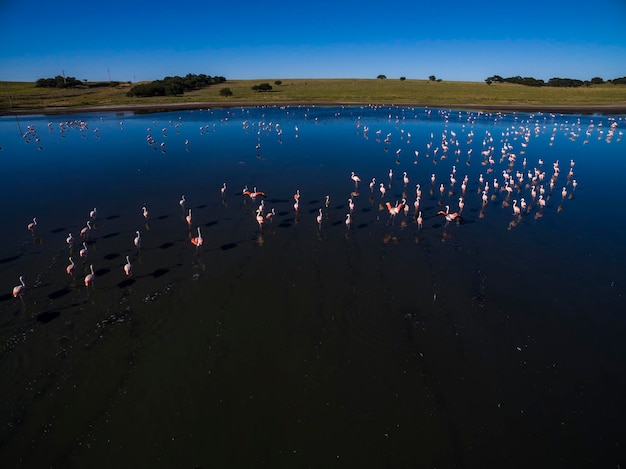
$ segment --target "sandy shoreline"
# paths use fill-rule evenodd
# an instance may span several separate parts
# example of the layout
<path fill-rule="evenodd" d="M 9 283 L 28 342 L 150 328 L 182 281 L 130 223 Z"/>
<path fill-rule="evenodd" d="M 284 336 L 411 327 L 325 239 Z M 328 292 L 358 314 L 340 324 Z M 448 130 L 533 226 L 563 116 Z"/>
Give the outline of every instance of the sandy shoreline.
<path fill-rule="evenodd" d="M 149 113 L 180 110 L 189 110 L 215 108 L 253 107 L 336 106 L 361 106 L 378 105 L 404 107 L 426 107 L 442 109 L 488 111 L 493 112 L 543 112 L 565 114 L 626 114 L 626 104 L 604 105 L 550 105 L 540 106 L 520 104 L 494 104 L 490 105 L 480 104 L 453 104 L 455 105 L 404 102 L 400 103 L 375 103 L 324 101 L 255 102 L 251 101 L 233 102 L 203 102 L 132 104 L 97 106 L 71 107 L 54 107 L 4 110 L 0 111 L 0 115 L 58 115 L 82 113 L 117 112 Z"/>

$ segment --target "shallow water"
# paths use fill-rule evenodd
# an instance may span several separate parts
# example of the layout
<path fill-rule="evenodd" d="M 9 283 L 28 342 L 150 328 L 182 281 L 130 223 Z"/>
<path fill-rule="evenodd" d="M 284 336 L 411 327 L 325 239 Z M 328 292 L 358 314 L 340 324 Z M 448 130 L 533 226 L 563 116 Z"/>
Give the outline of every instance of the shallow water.
<path fill-rule="evenodd" d="M 625 164 L 624 117 L 535 114 L 498 114 L 400 107 L 277 107 L 146 114 L 121 113 L 0 118 L 2 229 L 0 273 L 5 293 L 0 295 L 0 454 L 7 467 L 109 467 L 116 465 L 162 467 L 475 467 L 492 460 L 511 467 L 535 464 L 623 465 L 626 370 L 624 296 L 626 289 L 624 226 L 618 196 Z M 244 187 L 265 192 L 264 213 L 276 212 L 260 226 L 254 218 L 261 199 L 241 195 Z M 543 173 L 546 204 L 542 209 L 530 193 L 534 172 Z M 80 258 L 81 232 L 95 206 L 98 210 L 87 239 L 88 257 Z M 455 213 L 462 195 L 465 203 L 459 223 L 436 214 L 447 206 Z M 391 218 L 383 204 L 404 199 L 410 209 Z M 414 208 L 417 183 L 421 186 L 422 227 L 417 226 Z M 27 289 L 16 299 L 10 292 L 23 275 Z M 510 195 L 504 189 L 503 170 L 516 179 Z M 483 205 L 480 175 L 489 183 L 488 202 Z M 345 225 L 349 197 L 355 204 L 350 227 Z M 191 243 L 199 226 L 205 243 L 198 248 Z M 512 210 L 523 196 L 528 207 L 518 216 Z M 83 285 L 91 264 L 96 275 L 92 286 Z M 73 277 L 64 272 L 71 255 L 76 265 Z M 132 263 L 132 277 L 123 273 L 127 255 Z M 353 170 L 362 179 L 357 188 L 349 176 Z M 141 248 L 133 246 L 136 230 L 142 234 Z M 293 209 L 295 191 L 300 190 L 299 211 Z M 552 192 L 547 184 L 560 164 Z M 76 241 L 70 248 L 64 241 L 71 231 Z M 38 223 L 32 232 L 25 227 L 35 216 Z M 192 225 L 184 219 L 191 208 Z"/>

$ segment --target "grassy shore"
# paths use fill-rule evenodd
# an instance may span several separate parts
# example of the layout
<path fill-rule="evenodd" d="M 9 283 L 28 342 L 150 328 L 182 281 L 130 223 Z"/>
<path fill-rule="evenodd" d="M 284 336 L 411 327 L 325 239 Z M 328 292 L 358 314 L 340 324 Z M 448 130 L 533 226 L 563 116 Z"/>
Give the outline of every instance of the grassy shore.
<path fill-rule="evenodd" d="M 281 85 L 275 85 L 276 79 L 260 79 L 256 80 L 231 80 L 219 85 L 186 93 L 181 96 L 142 98 L 126 96 L 132 85 L 126 82 L 115 86 L 86 86 L 80 89 L 62 89 L 36 88 L 34 83 L 16 82 L 5 82 L 0 89 L 0 114 L 39 112 L 66 112 L 106 107 L 119 109 L 207 107 L 305 103 L 310 104 L 391 104 L 456 108 L 503 109 L 558 111 L 577 110 L 595 112 L 626 113 L 626 85 L 603 84 L 577 88 L 533 87 L 511 84 L 488 84 L 479 82 L 437 82 L 425 80 L 373 79 L 281 79 Z M 274 89 L 268 92 L 252 91 L 252 86 L 265 82 L 270 83 Z M 225 97 L 220 94 L 221 88 L 230 88 L 233 96 Z"/>

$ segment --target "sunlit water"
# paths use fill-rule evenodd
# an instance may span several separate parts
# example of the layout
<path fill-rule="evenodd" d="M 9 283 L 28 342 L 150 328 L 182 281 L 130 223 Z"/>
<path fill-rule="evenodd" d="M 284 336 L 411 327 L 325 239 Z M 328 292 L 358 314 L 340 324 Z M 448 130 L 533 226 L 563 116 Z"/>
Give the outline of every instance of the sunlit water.
<path fill-rule="evenodd" d="M 494 461 L 509 467 L 534 465 L 612 467 L 624 463 L 626 402 L 625 229 L 621 197 L 625 167 L 624 116 L 477 113 L 417 108 L 338 108 L 293 107 L 192 111 L 140 115 L 126 114 L 0 117 L 2 221 L 0 260 L 0 453 L 3 467 L 479 467 Z M 399 204 L 405 198 L 409 210 L 391 217 L 384 204 Z M 465 202 L 460 219 L 448 222 L 438 211 L 459 212 L 459 197 Z M 246 186 L 268 195 L 253 200 L 241 193 Z M 98 211 L 86 238 L 79 236 L 95 207 Z M 263 199 L 263 215 L 274 212 L 261 226 L 254 215 Z M 27 288 L 15 299 L 11 293 L 22 275 Z M 88 288 L 83 282 L 92 264 L 96 277 Z M 351 197 L 355 204 L 349 228 L 345 223 Z M 421 184 L 420 207 L 415 214 L 416 184 Z M 65 272 L 71 255 L 76 267 L 73 276 Z M 132 265 L 132 276 L 123 273 L 127 255 Z M 300 190 L 299 211 L 295 212 L 293 195 Z M 350 176 L 353 170 L 362 179 L 357 188 Z M 503 172 L 510 177 L 511 192 L 506 192 Z M 138 230 L 142 240 L 139 249 L 132 243 Z M 194 246 L 199 226 L 204 244 Z M 35 216 L 38 223 L 31 232 L 26 228 Z M 527 207 L 515 215 L 523 197 Z M 79 255 L 84 240 L 89 253 Z M 191 226 L 184 218 L 192 210 Z"/>

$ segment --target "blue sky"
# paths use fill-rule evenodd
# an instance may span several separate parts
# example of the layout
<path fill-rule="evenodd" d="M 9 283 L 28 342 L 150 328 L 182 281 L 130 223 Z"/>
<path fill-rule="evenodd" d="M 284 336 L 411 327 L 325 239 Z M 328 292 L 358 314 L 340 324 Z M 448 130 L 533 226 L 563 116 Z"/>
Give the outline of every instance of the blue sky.
<path fill-rule="evenodd" d="M 80 79 L 133 81 L 150 80 L 190 73 L 224 76 L 228 79 L 287 78 L 374 78 L 381 73 L 391 78 L 400 77 L 426 79 L 431 75 L 450 81 L 481 81 L 492 75 L 510 76 L 521 75 L 547 80 L 553 77 L 588 79 L 598 76 L 608 79 L 626 76 L 626 0 L 582 1 L 578 0 L 526 1 L 422 1 L 318 0 L 311 2 L 269 1 L 208 2 L 140 1 L 74 2 L 36 1 L 28 4 L 15 0 L 0 0 L 0 81 L 29 81 L 64 74 Z"/>

